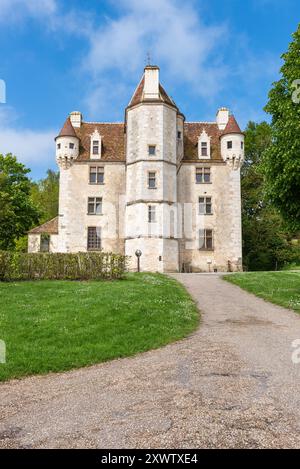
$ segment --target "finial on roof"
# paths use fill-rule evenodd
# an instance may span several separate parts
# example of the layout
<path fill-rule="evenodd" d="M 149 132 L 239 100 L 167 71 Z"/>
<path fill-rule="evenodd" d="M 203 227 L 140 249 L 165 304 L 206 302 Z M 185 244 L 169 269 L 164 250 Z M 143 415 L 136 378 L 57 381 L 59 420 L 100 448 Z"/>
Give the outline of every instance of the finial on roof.
<path fill-rule="evenodd" d="M 149 51 L 147 53 L 147 65 L 150 66 L 151 64 L 151 55 Z"/>

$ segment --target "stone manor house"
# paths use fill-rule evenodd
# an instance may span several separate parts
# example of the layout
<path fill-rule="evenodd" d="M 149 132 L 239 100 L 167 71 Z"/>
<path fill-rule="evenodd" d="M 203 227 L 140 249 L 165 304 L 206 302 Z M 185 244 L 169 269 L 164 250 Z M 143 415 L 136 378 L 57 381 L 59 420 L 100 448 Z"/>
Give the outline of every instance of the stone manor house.
<path fill-rule="evenodd" d="M 244 137 L 233 115 L 225 108 L 218 109 L 215 122 L 186 122 L 185 117 L 160 83 L 158 66 L 145 66 L 144 73 L 126 109 L 124 123 L 85 122 L 80 112 L 71 113 L 56 139 L 56 160 L 60 170 L 59 216 L 29 232 L 29 252 L 49 251 L 54 252 L 105 251 L 130 255 L 130 269 L 136 269 L 136 249 L 141 251 L 141 270 L 166 272 L 179 271 L 234 271 L 242 269 L 240 170 L 244 157 Z"/>

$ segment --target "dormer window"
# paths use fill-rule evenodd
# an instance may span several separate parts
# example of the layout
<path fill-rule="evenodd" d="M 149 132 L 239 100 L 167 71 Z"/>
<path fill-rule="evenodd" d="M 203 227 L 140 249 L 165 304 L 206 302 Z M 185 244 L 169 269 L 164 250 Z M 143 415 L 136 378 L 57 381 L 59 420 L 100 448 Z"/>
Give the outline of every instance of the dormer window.
<path fill-rule="evenodd" d="M 101 152 L 102 140 L 98 130 L 95 130 L 93 134 L 91 136 L 91 148 L 90 155 L 91 159 L 100 159 L 101 157 Z"/>
<path fill-rule="evenodd" d="M 93 155 L 99 155 L 99 142 L 100 141 L 97 140 L 93 141 Z"/>
<path fill-rule="evenodd" d="M 203 130 L 198 140 L 198 158 L 201 159 L 210 159 L 211 155 L 210 156 L 211 151 L 210 144 L 210 138 L 204 129 Z"/>

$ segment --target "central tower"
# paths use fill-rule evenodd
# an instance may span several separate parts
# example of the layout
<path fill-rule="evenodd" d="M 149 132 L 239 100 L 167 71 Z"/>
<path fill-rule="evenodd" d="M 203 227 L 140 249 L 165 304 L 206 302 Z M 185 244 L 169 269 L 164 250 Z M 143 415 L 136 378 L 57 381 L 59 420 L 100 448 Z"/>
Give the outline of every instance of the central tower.
<path fill-rule="evenodd" d="M 184 117 L 179 111 L 175 103 L 167 94 L 160 84 L 158 67 L 149 65 L 145 68 L 143 76 L 126 110 L 126 205 L 125 224 L 126 228 L 125 239 L 125 254 L 131 257 L 131 269 L 136 266 L 135 253 L 137 249 L 142 250 L 141 265 L 141 270 L 146 270 L 165 272 L 179 270 L 177 186 L 177 165 L 182 157 L 183 149 L 183 131 Z"/>

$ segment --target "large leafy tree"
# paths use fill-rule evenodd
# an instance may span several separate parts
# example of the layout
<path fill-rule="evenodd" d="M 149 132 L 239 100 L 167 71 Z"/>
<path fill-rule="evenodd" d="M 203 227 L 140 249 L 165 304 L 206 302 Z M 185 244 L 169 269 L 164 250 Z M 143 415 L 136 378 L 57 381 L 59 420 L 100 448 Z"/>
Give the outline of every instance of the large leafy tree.
<path fill-rule="evenodd" d="M 27 175 L 31 171 L 22 164 L 18 162 L 16 157 L 11 154 L 3 155 L 0 154 L 0 249 L 14 249 L 16 240 L 23 236 L 32 226 L 38 222 L 39 216 L 39 212 L 32 201 L 30 196 L 31 186 L 31 182 Z"/>
<path fill-rule="evenodd" d="M 277 209 L 272 206 L 265 193 L 265 187 L 262 166 L 263 154 L 270 146 L 272 142 L 272 131 L 270 125 L 265 122 L 258 124 L 250 121 L 245 132 L 245 163 L 242 169 L 242 210 L 243 232 L 243 247 L 244 263 L 248 270 L 273 270 L 280 267 L 286 262 L 297 261 L 297 249 L 292 247 L 290 243 L 291 234 L 287 229 L 283 219 Z"/>
<path fill-rule="evenodd" d="M 265 154 L 263 167 L 267 185 L 266 184 L 267 193 L 270 199 L 279 210 L 283 217 L 288 222 L 292 229 L 300 229 L 300 23 L 298 29 L 293 36 L 293 40 L 290 45 L 287 53 L 282 56 L 284 63 L 281 69 L 281 79 L 274 83 L 269 95 L 269 100 L 265 110 L 272 115 L 272 145 L 269 146 Z"/>
<path fill-rule="evenodd" d="M 32 199 L 41 212 L 40 223 L 43 223 L 53 218 L 58 215 L 59 184 L 59 172 L 56 172 L 49 169 L 47 172 L 47 177 L 37 182 L 32 185 L 31 193 Z"/>

